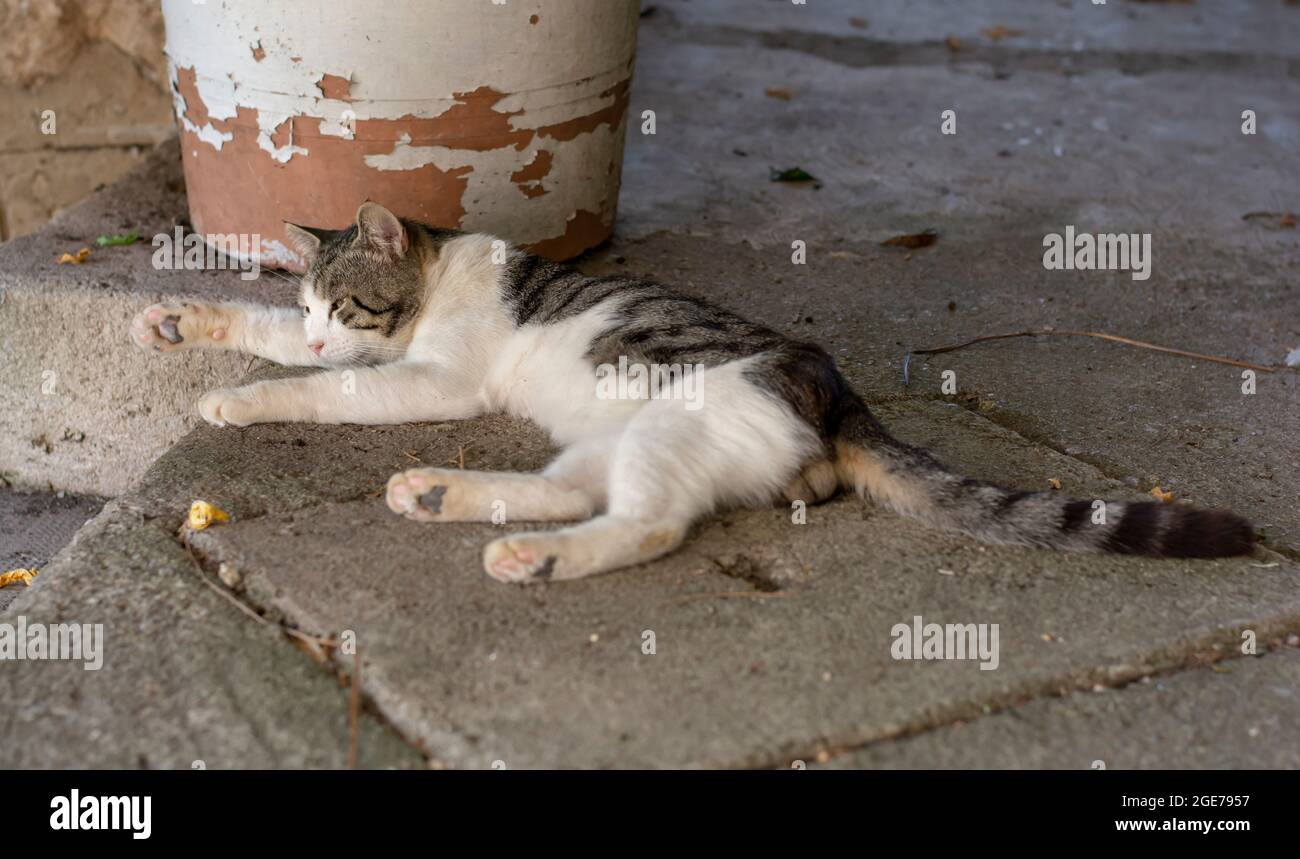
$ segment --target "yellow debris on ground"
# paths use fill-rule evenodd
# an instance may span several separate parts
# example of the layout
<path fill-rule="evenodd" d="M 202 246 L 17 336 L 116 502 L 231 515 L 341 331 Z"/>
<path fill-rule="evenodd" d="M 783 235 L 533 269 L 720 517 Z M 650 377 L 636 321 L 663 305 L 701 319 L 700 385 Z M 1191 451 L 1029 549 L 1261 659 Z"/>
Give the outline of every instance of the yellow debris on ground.
<path fill-rule="evenodd" d="M 38 575 L 39 571 L 34 568 L 30 569 L 18 568 L 4 573 L 0 573 L 0 588 L 22 581 L 26 586 L 30 587 L 32 578 Z"/>
<path fill-rule="evenodd" d="M 1157 499 L 1164 503 L 1172 503 L 1174 500 L 1174 493 L 1171 491 L 1163 491 L 1158 485 L 1151 490 L 1150 494 Z"/>
<path fill-rule="evenodd" d="M 188 516 L 188 526 L 195 530 L 202 530 L 214 523 L 230 521 L 230 515 L 206 501 L 197 500 L 191 505 Z"/>
<path fill-rule="evenodd" d="M 85 262 L 91 252 L 90 248 L 84 247 L 75 254 L 65 253 L 58 259 L 58 264 L 62 265 L 68 263 L 79 265 Z"/>

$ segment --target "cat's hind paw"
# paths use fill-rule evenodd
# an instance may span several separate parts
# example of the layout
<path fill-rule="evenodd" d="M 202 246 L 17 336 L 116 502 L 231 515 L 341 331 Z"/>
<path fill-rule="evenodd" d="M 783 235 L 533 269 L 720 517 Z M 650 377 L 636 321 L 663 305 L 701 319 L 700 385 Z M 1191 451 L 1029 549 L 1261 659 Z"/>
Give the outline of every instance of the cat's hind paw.
<path fill-rule="evenodd" d="M 418 468 L 395 473 L 388 481 L 385 499 L 390 510 L 414 521 L 425 522 L 454 521 L 475 521 L 481 518 L 464 509 L 463 501 L 467 495 L 462 486 L 463 476 L 449 469 L 429 468 Z"/>
<path fill-rule="evenodd" d="M 575 577 L 575 571 L 568 570 L 561 552 L 562 548 L 554 536 L 543 532 L 513 535 L 492 541 L 484 549 L 484 567 L 489 576 L 501 582 L 525 584 Z"/>
<path fill-rule="evenodd" d="M 223 340 L 228 332 L 214 309 L 206 305 L 191 302 L 154 304 L 137 314 L 130 326 L 130 339 L 140 348 L 151 351 L 167 353 Z"/>

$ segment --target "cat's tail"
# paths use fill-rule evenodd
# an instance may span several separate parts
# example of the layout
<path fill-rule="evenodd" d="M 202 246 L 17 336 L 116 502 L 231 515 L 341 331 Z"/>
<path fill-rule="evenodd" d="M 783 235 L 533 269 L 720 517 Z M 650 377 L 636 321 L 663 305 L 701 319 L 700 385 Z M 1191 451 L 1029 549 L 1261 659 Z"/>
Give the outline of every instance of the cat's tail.
<path fill-rule="evenodd" d="M 836 471 L 842 486 L 902 514 L 994 544 L 1013 544 L 1083 552 L 1104 552 L 1165 557 L 1208 558 L 1251 553 L 1254 542 L 1253 529 L 1247 521 L 1231 512 L 1156 502 L 1125 502 L 1069 499 L 1057 491 L 1015 491 L 953 474 L 925 451 L 900 442 L 889 435 L 854 394 L 839 403 L 839 421 L 835 431 Z"/>

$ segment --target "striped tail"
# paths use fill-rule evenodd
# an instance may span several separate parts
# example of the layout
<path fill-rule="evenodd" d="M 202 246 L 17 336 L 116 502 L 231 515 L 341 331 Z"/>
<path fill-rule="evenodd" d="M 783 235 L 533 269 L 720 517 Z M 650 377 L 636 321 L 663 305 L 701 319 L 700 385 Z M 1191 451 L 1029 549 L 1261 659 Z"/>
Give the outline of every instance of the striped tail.
<path fill-rule="evenodd" d="M 934 526 L 961 532 L 988 543 L 1034 546 L 1066 551 L 1119 553 L 1160 557 L 1205 558 L 1250 554 L 1254 546 L 1253 528 L 1246 520 L 1230 512 L 1154 502 L 1121 502 L 1068 499 L 1055 492 L 1014 491 L 951 473 L 927 452 L 907 445 L 890 437 L 860 400 L 845 404 L 836 433 L 836 469 L 841 485 L 899 513 L 914 517 Z"/>

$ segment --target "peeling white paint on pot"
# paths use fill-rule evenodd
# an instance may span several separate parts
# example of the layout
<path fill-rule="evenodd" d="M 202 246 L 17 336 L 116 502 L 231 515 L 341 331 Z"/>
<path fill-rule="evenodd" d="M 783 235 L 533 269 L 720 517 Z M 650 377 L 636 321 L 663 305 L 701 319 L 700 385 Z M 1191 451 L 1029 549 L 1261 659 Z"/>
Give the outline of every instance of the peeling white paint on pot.
<path fill-rule="evenodd" d="M 553 258 L 571 257 L 609 237 L 615 217 L 639 10 L 637 0 L 341 0 L 311 3 L 265 3 L 254 0 L 163 0 L 169 62 L 193 227 L 203 234 L 259 234 L 263 240 L 262 264 L 301 268 L 301 260 L 286 248 L 281 221 L 336 228 L 348 225 L 361 201 L 375 199 L 402 215 L 440 226 L 493 232 Z"/>

